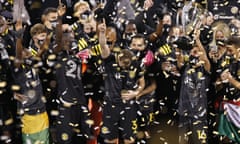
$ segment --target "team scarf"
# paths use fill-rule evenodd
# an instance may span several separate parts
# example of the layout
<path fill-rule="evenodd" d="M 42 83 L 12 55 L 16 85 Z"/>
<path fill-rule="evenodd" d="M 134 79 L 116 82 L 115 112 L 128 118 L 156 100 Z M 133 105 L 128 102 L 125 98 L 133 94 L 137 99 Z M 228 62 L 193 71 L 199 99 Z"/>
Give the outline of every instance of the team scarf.
<path fill-rule="evenodd" d="M 220 113 L 219 122 L 218 130 L 219 134 L 223 136 L 227 136 L 227 137 L 235 142 L 240 143 L 240 107 L 240 102 L 238 101 L 223 101 L 221 105 L 221 109 Z"/>

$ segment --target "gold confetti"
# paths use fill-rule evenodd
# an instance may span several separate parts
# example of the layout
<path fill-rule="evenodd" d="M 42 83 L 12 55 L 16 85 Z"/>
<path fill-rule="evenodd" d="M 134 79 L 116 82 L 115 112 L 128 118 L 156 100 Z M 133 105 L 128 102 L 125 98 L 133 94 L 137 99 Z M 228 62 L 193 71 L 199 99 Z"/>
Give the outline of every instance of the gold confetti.
<path fill-rule="evenodd" d="M 7 83 L 6 81 L 2 81 L 1 83 L 0 81 L 0 88 L 6 87 Z"/>
<path fill-rule="evenodd" d="M 12 85 L 11 88 L 13 91 L 19 91 L 21 87 L 18 85 Z"/>

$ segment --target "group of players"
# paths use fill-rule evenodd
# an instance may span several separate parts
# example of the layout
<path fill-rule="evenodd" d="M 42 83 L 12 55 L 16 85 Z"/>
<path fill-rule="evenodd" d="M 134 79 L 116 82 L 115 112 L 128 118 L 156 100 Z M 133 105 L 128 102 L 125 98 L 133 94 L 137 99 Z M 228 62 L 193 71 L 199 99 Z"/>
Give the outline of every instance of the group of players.
<path fill-rule="evenodd" d="M 233 121 L 237 119 L 231 112 L 235 112 L 232 107 L 238 108 L 240 82 L 239 77 L 239 55 L 240 41 L 238 31 L 240 27 L 239 20 L 235 19 L 230 22 L 235 31 L 230 31 L 230 23 L 220 22 L 214 22 L 212 12 L 205 12 L 198 15 L 196 23 L 187 29 L 185 25 L 177 25 L 173 23 L 174 16 L 163 8 L 150 20 L 146 16 L 154 5 L 154 0 L 145 0 L 141 8 L 134 10 L 130 4 L 114 0 L 92 7 L 85 1 L 79 1 L 74 4 L 72 16 L 77 17 L 76 21 L 70 24 L 63 22 L 67 7 L 60 1 L 57 8 L 49 7 L 45 9 L 41 16 L 41 23 L 36 23 L 28 30 L 20 17 L 15 23 L 9 23 L 6 17 L 0 15 L 0 79 L 0 110 L 1 142 L 6 143 L 45 143 L 69 144 L 82 143 L 94 144 L 101 143 L 112 144 L 123 143 L 127 144 L 134 143 L 146 143 L 146 139 L 151 138 L 149 129 L 154 120 L 157 121 L 161 113 L 167 113 L 179 126 L 179 143 L 210 143 L 217 140 L 229 143 L 240 142 L 239 134 L 233 132 L 238 127 L 226 125 L 226 120 L 233 118 Z M 26 32 L 30 34 L 30 43 L 25 47 L 24 40 Z M 195 5 L 199 4 L 188 0 L 185 5 Z M 156 23 L 152 27 L 152 22 Z"/>

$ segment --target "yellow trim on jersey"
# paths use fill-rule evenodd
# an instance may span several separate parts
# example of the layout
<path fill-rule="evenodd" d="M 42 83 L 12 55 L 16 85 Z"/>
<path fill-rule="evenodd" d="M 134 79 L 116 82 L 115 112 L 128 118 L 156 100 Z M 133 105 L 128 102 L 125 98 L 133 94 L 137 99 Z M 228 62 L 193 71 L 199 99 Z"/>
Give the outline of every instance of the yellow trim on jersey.
<path fill-rule="evenodd" d="M 78 43 L 79 51 L 84 50 L 82 49 L 87 48 L 88 44 L 86 40 L 84 38 L 80 38 L 82 39 L 79 39 Z"/>
<path fill-rule="evenodd" d="M 7 0 L 9 4 L 13 5 L 13 0 Z"/>
<path fill-rule="evenodd" d="M 22 131 L 25 134 L 32 134 L 40 132 L 48 128 L 49 126 L 49 122 L 47 112 L 43 112 L 45 113 L 41 113 L 36 115 L 32 115 L 24 114 L 21 120 L 23 124 Z"/>
<path fill-rule="evenodd" d="M 167 44 L 164 45 L 159 48 L 159 53 L 160 51 L 163 55 L 167 55 L 171 53 L 172 52 L 171 47 Z"/>
<path fill-rule="evenodd" d="M 102 53 L 100 44 L 96 44 L 98 45 L 94 45 L 92 48 L 91 46 L 90 53 L 92 56 L 97 56 L 102 54 L 100 53 Z"/>
<path fill-rule="evenodd" d="M 75 22 L 72 26 L 72 30 L 75 31 L 78 27 L 78 26 Z"/>
<path fill-rule="evenodd" d="M 31 48 L 31 52 L 33 56 L 37 56 L 37 53 L 39 53 L 35 50 Z"/>

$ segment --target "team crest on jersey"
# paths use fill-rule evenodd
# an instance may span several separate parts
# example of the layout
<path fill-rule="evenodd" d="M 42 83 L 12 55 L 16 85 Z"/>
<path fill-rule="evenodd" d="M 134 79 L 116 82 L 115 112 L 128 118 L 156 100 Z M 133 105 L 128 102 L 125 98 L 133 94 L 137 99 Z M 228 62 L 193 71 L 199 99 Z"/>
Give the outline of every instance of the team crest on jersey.
<path fill-rule="evenodd" d="M 136 71 L 134 69 L 133 71 L 129 71 L 129 77 L 133 79 L 136 75 Z"/>
<path fill-rule="evenodd" d="M 66 133 L 62 133 L 61 138 L 62 140 L 67 141 L 69 138 L 68 134 Z"/>
<path fill-rule="evenodd" d="M 105 134 L 109 133 L 109 129 L 108 128 L 104 126 L 104 128 L 103 126 L 101 130 L 103 134 Z"/>

